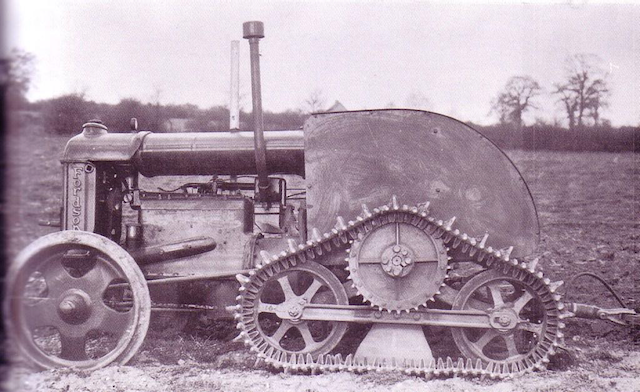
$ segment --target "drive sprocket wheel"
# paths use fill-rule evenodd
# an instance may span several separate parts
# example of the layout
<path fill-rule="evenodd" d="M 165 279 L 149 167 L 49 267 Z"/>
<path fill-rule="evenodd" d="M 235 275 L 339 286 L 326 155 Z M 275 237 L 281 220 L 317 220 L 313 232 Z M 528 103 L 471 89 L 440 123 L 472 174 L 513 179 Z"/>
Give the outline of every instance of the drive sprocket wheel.
<path fill-rule="evenodd" d="M 239 324 L 246 335 L 253 350 L 257 350 L 259 355 L 273 356 L 274 351 L 289 355 L 310 355 L 314 358 L 330 352 L 340 341 L 347 329 L 347 323 L 341 322 L 313 321 L 303 321 L 299 319 L 305 306 L 313 303 L 344 305 L 348 305 L 348 297 L 341 283 L 326 267 L 311 261 L 286 268 L 275 263 L 259 271 L 257 277 L 246 288 L 241 300 L 244 315 Z"/>
<path fill-rule="evenodd" d="M 507 266 L 497 269 L 489 269 L 474 276 L 461 289 L 453 302 L 452 310 L 481 310 L 489 313 L 491 329 L 462 328 L 451 328 L 454 342 L 465 357 L 482 360 L 484 364 L 491 364 L 509 368 L 514 374 L 528 369 L 542 367 L 548 360 L 548 356 L 555 346 L 561 323 L 558 317 L 560 313 L 549 287 L 541 279 L 525 270 Z"/>
<path fill-rule="evenodd" d="M 40 368 L 70 367 L 91 370 L 105 366 L 113 362 L 124 364 L 134 355 L 144 340 L 150 320 L 150 300 L 145 278 L 133 259 L 124 249 L 108 239 L 94 233 L 77 231 L 61 231 L 39 238 L 22 251 L 11 265 L 7 275 L 4 307 L 6 328 L 12 341 L 26 358 Z"/>
<path fill-rule="evenodd" d="M 395 221 L 372 227 L 361 239 L 355 241 L 349 253 L 349 265 L 350 277 L 359 294 L 373 305 L 385 310 L 398 312 L 417 308 L 433 298 L 437 294 L 447 275 L 447 251 L 442 239 L 435 237 L 428 232 L 435 226 L 424 225 L 422 221 L 411 215 L 406 216 L 412 218 L 404 220 L 403 215 L 398 214 Z"/>

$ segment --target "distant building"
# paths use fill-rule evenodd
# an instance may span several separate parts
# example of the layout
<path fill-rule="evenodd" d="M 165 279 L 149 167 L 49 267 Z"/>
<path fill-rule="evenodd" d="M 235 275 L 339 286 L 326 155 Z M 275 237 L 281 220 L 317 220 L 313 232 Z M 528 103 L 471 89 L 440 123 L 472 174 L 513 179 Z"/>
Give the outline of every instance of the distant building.
<path fill-rule="evenodd" d="M 336 112 L 347 111 L 343 104 L 336 100 L 334 104 L 329 108 L 326 110 L 324 111 L 327 112 Z"/>
<path fill-rule="evenodd" d="M 168 118 L 170 119 L 166 120 L 165 125 L 167 132 L 184 132 L 188 131 L 186 126 L 189 119 L 179 118 Z"/>

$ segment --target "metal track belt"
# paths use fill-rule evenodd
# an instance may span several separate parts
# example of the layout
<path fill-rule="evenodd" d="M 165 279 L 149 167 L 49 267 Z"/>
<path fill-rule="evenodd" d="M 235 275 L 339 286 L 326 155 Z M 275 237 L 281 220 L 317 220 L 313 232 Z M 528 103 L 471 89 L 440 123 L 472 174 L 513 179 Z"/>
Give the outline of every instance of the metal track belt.
<path fill-rule="evenodd" d="M 236 276 L 241 284 L 236 306 L 227 307 L 238 321 L 237 328 L 241 331 L 235 341 L 243 341 L 258 357 L 257 362 L 262 360 L 277 368 L 287 371 L 348 371 L 353 372 L 378 371 L 402 372 L 413 375 L 422 375 L 428 378 L 434 376 L 477 376 L 495 378 L 504 378 L 535 369 L 544 369 L 558 346 L 563 344 L 563 319 L 570 315 L 556 290 L 560 282 L 553 283 L 536 270 L 537 259 L 528 264 L 509 257 L 512 248 L 501 250 L 486 246 L 487 236 L 477 239 L 452 227 L 455 217 L 445 222 L 428 215 L 428 206 L 419 207 L 400 206 L 394 196 L 390 205 L 375 208 L 372 212 L 363 204 L 363 213 L 354 220 L 347 223 L 338 216 L 335 229 L 321 235 L 316 229 L 312 230 L 312 239 L 299 245 L 289 240 L 289 248 L 275 256 L 261 251 L 262 262 L 247 275 Z M 346 356 L 327 354 L 314 358 L 310 355 L 288 353 L 269 345 L 257 329 L 257 317 L 253 311 L 257 293 L 265 282 L 273 275 L 298 264 L 321 259 L 327 252 L 337 249 L 345 249 L 362 234 L 388 222 L 409 222 L 443 240 L 447 246 L 461 251 L 472 261 L 486 268 L 497 269 L 527 284 L 534 289 L 541 299 L 547 314 L 547 327 L 535 350 L 517 360 L 506 362 L 498 361 L 485 363 L 481 360 L 465 359 L 438 358 L 430 361 L 400 360 L 393 358 L 371 361 L 364 359 L 355 360 L 352 354 Z"/>

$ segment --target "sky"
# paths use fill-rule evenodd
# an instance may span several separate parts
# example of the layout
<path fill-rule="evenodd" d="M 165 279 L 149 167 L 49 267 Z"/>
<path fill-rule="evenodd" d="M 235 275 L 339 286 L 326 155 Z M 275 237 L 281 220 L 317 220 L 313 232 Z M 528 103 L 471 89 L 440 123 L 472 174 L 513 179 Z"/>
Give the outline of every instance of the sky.
<path fill-rule="evenodd" d="M 82 91 L 88 99 L 115 104 L 124 97 L 166 104 L 192 103 L 204 108 L 228 104 L 230 87 L 230 41 L 240 40 L 241 105 L 250 111 L 249 45 L 242 37 L 242 23 L 253 19 L 265 22 L 265 38 L 260 41 L 263 109 L 273 111 L 303 108 L 313 92 L 320 92 L 329 107 L 337 99 L 349 110 L 390 107 L 419 107 L 480 124 L 494 123 L 498 116 L 490 112 L 491 103 L 512 75 L 529 75 L 538 81 L 546 92 L 536 100 L 538 108 L 527 114 L 525 123 L 541 119 L 550 122 L 564 117 L 552 91 L 554 83 L 563 81 L 565 58 L 576 53 L 594 53 L 601 58 L 611 89 L 610 105 L 601 114 L 615 126 L 640 124 L 640 4 L 594 4 L 584 1 L 571 4 L 509 3 L 460 3 L 409 1 L 302 1 L 294 2 L 150 0 L 9 0 L 5 10 L 5 51 L 15 47 L 35 54 L 36 60 L 33 84 L 27 96 L 32 101 Z"/>

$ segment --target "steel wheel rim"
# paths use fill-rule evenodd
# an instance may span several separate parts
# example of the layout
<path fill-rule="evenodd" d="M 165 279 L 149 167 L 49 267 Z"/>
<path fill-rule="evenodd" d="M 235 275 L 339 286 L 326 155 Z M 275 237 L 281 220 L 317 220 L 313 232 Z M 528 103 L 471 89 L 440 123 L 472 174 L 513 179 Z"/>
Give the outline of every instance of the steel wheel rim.
<path fill-rule="evenodd" d="M 148 326 L 150 304 L 146 282 L 141 272 L 129 254 L 110 240 L 93 233 L 64 231 L 44 236 L 34 242 L 19 254 L 8 273 L 5 302 L 6 325 L 8 332 L 14 339 L 23 355 L 40 368 L 70 367 L 85 369 L 97 369 L 115 361 L 125 363 L 133 356 L 141 344 Z M 126 282 L 133 301 L 129 308 L 116 310 L 104 296 L 109 283 L 118 280 Z M 36 341 L 39 328 L 48 328 L 56 331 L 58 339 L 45 336 L 44 340 L 59 340 L 59 349 L 48 350 Z M 107 349 L 100 347 L 95 352 L 88 347 L 90 335 L 98 335 L 97 340 L 109 340 Z M 75 257 L 73 267 L 84 265 L 85 272 L 69 267 L 69 253 Z M 33 283 L 45 289 L 34 298 Z M 42 281 L 33 278 L 42 275 Z"/>

